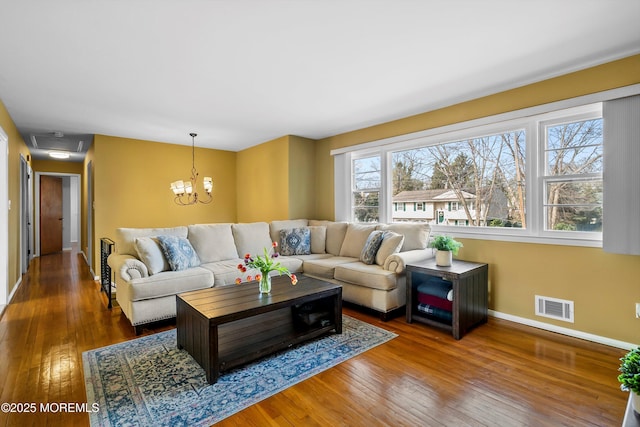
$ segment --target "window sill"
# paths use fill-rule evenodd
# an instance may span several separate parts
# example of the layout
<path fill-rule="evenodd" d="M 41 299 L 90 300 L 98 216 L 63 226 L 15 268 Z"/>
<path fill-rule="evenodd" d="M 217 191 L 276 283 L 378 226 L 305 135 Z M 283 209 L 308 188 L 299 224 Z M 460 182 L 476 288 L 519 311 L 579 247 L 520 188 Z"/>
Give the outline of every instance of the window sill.
<path fill-rule="evenodd" d="M 564 236 L 560 237 L 554 236 L 541 236 L 530 234 L 527 230 L 513 229 L 508 230 L 502 229 L 497 229 L 501 232 L 495 232 L 493 228 L 476 228 L 457 226 L 441 226 L 435 225 L 431 227 L 433 234 L 445 234 L 454 236 L 455 238 L 466 239 L 501 241 L 523 243 L 544 244 L 570 246 L 602 248 L 602 241 L 601 234 L 597 233 L 597 237 L 585 236 Z"/>

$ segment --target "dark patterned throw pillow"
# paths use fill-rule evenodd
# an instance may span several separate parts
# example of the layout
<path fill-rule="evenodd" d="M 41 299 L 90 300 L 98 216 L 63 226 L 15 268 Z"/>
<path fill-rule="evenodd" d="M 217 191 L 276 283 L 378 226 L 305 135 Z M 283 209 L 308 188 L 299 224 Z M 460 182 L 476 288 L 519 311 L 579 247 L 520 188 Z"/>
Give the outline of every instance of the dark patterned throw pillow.
<path fill-rule="evenodd" d="M 308 255 L 311 253 L 310 234 L 310 229 L 305 227 L 303 228 L 296 228 L 280 230 L 280 248 L 279 253 L 286 256 L 295 255 Z"/>
<path fill-rule="evenodd" d="M 376 255 L 379 249 L 383 239 L 384 235 L 384 231 L 377 230 L 370 233 L 360 255 L 360 260 L 366 264 L 370 265 L 375 262 Z"/>

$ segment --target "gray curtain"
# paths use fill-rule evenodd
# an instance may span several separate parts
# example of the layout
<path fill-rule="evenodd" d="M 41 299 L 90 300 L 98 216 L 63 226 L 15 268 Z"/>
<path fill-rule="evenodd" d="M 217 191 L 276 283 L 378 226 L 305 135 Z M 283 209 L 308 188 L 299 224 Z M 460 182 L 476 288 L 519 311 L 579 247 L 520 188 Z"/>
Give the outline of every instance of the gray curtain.
<path fill-rule="evenodd" d="M 636 255 L 640 255 L 640 95 L 606 101 L 603 106 L 604 130 L 604 169 L 603 176 L 604 180 L 603 219 L 603 248 L 606 252 Z"/>

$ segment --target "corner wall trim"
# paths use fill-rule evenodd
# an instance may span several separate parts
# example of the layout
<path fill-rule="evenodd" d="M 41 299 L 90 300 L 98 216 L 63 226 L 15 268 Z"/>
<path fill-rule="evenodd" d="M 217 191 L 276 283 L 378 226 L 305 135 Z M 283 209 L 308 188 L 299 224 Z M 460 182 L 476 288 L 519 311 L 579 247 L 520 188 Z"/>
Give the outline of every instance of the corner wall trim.
<path fill-rule="evenodd" d="M 554 325 L 534 320 L 499 312 L 492 310 L 488 310 L 488 314 L 494 317 L 533 327 L 589 341 L 613 347 L 629 350 L 636 348 L 639 345 L 596 335 L 575 330 Z"/>

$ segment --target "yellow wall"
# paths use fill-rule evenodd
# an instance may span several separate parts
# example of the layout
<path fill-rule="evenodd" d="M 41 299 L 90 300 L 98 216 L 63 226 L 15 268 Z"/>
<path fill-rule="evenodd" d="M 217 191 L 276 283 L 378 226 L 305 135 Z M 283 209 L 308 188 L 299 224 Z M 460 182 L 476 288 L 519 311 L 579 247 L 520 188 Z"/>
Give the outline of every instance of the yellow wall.
<path fill-rule="evenodd" d="M 459 258 L 490 263 L 491 286 L 490 308 L 499 312 L 556 325 L 627 342 L 640 344 L 640 319 L 635 318 L 635 302 L 640 302 L 640 256 L 609 255 L 600 249 L 551 245 L 514 243 L 464 239 L 465 247 L 460 251 Z M 533 84 L 399 120 L 335 136 L 318 141 L 316 163 L 317 179 L 318 217 L 334 218 L 333 160 L 329 154 L 330 150 L 456 123 L 611 89 L 640 83 L 640 54 L 628 58 Z M 534 294 L 575 301 L 575 323 L 558 322 L 534 315 Z"/>
<path fill-rule="evenodd" d="M 277 219 L 287 219 L 288 211 L 289 149 L 289 136 L 284 136 L 236 153 L 238 161 L 236 170 L 237 190 L 237 222 L 271 221 Z"/>
<path fill-rule="evenodd" d="M 81 249 L 85 256 L 90 262 L 94 275 L 99 274 L 100 270 L 100 266 L 95 264 L 99 257 L 92 257 L 88 247 L 89 238 L 93 242 L 95 242 L 95 219 L 93 210 L 89 210 L 93 203 L 94 197 L 89 201 L 89 188 L 93 188 L 95 180 L 93 176 L 88 173 L 89 169 L 93 170 L 93 165 L 95 161 L 95 136 L 94 142 L 86 153 L 83 165 L 84 172 L 82 179 L 81 191 L 82 195 L 81 210 L 82 214 L 81 231 Z M 88 236 L 87 217 L 87 212 L 91 212 L 91 221 L 92 227 L 90 236 Z M 99 246 L 97 242 L 93 245 Z"/>
<path fill-rule="evenodd" d="M 238 222 L 269 221 L 286 219 L 315 217 L 315 197 L 314 193 L 315 181 L 315 141 L 296 136 L 284 136 L 277 139 L 238 152 L 237 178 L 238 186 Z"/>
<path fill-rule="evenodd" d="M 160 143 L 99 135 L 95 135 L 92 154 L 94 186 L 94 217 L 95 229 L 94 260 L 99 259 L 99 239 L 103 237 L 113 238 L 117 227 L 166 227 L 202 223 L 236 222 L 236 153 L 227 151 L 195 148 L 195 165 L 200 175 L 198 179 L 198 193 L 203 194 L 202 180 L 203 176 L 211 176 L 214 182 L 213 203 L 188 206 L 179 206 L 174 203 L 170 187 L 171 182 L 179 179 L 186 180 L 190 177 L 192 164 L 191 146 Z"/>
<path fill-rule="evenodd" d="M 73 162 L 54 160 L 40 160 L 34 159 L 31 163 L 32 169 L 35 172 L 55 173 L 76 174 L 83 174 L 83 162 Z"/>
<path fill-rule="evenodd" d="M 9 296 L 13 289 L 20 279 L 22 275 L 20 263 L 20 178 L 20 158 L 21 154 L 26 160 L 30 153 L 7 110 L 0 99 L 0 125 L 8 137 L 8 148 L 9 152 L 8 161 L 8 197 L 12 204 L 10 211 L 8 213 L 8 284 L 7 295 Z"/>
<path fill-rule="evenodd" d="M 289 184 L 288 197 L 289 211 L 286 219 L 307 218 L 315 218 L 316 202 L 315 193 L 315 141 L 297 136 L 289 136 L 289 143 L 290 154 L 289 159 Z"/>

